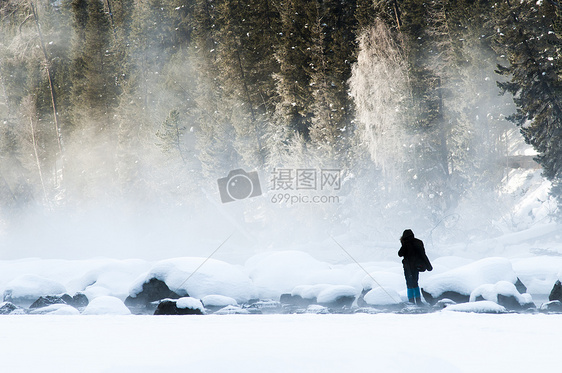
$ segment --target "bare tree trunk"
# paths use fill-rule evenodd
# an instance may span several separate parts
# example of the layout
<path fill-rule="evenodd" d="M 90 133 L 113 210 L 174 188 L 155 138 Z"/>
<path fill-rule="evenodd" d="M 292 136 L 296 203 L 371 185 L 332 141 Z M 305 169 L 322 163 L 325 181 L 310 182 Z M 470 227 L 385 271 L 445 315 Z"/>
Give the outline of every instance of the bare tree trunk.
<path fill-rule="evenodd" d="M 110 0 L 105 0 L 106 5 L 111 25 L 114 35 L 115 37 L 116 31 L 114 21 L 113 13 L 112 9 L 111 2 Z"/>
<path fill-rule="evenodd" d="M 449 153 L 447 143 L 447 129 L 445 125 L 445 119 L 443 113 L 443 109 L 442 84 L 440 76 L 437 80 L 437 88 L 438 94 L 439 106 L 438 110 L 439 114 L 438 124 L 439 128 L 438 130 L 441 165 L 444 173 L 445 179 L 448 179 L 450 175 L 449 163 L 448 159 L 449 157 Z"/>
<path fill-rule="evenodd" d="M 45 64 L 49 85 L 53 115 L 55 127 L 56 136 L 60 159 L 60 178 L 63 179 L 64 161 L 64 157 L 62 141 L 62 136 L 58 119 L 58 115 L 56 95 L 54 88 L 50 67 L 50 63 L 45 45 L 43 36 L 38 16 L 36 7 L 33 1 L 30 0 L 30 4 L 35 23 L 39 37 L 42 51 L 45 59 Z"/>
<path fill-rule="evenodd" d="M 34 153 L 35 158 L 39 176 L 43 192 L 44 198 L 45 203 L 48 203 L 47 193 L 46 190 L 43 176 L 40 162 L 37 149 L 37 141 L 35 137 L 35 129 L 33 123 L 33 118 L 34 117 L 30 116 L 30 124 L 31 136 Z"/>
<path fill-rule="evenodd" d="M 400 30 L 401 28 L 402 23 L 400 15 L 401 15 L 400 9 L 398 4 L 397 0 L 393 0 L 393 5 L 396 21 L 397 25 L 397 29 Z"/>

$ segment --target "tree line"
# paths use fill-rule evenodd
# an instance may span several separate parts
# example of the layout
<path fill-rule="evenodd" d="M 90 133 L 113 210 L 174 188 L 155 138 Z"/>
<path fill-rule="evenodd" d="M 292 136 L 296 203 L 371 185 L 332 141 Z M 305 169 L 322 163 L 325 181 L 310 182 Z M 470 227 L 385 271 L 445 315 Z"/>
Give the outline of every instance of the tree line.
<path fill-rule="evenodd" d="M 562 31 L 561 4 L 554 0 L 525 1 L 449 0 L 5 0 L 0 3 L 0 200 L 4 216 L 31 205 L 56 209 L 62 206 L 83 206 L 105 198 L 133 196 L 139 200 L 192 204 L 221 177 L 234 168 L 256 169 L 266 172 L 276 167 L 339 167 L 348 183 L 347 202 L 328 214 L 339 219 L 349 210 L 361 210 L 384 217 L 390 210 L 419 211 L 433 224 L 456 209 L 461 200 L 495 192 L 502 184 L 509 131 L 516 123 L 525 138 L 539 153 L 538 160 L 558 197 L 562 186 L 562 104 L 560 55 Z"/>

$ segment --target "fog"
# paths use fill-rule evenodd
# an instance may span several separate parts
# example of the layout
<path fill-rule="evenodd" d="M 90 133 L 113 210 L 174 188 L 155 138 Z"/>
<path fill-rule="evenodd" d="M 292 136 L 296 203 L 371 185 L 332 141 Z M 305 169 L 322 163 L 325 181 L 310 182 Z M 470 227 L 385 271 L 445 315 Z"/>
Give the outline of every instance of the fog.
<path fill-rule="evenodd" d="M 132 66 L 130 82 L 122 83 L 114 97 L 99 106 L 84 103 L 76 84 L 67 90 L 60 85 L 63 152 L 57 150 L 48 99 L 39 104 L 30 92 L 20 101 L 10 101 L 15 84 L 24 82 L 4 74 L 2 81 L 3 146 L 1 167 L 3 211 L 0 217 L 0 257 L 7 260 L 30 257 L 74 259 L 100 257 L 159 259 L 178 256 L 207 256 L 232 234 L 215 257 L 238 263 L 263 251 L 285 249 L 307 250 L 340 261 L 348 260 L 330 237 L 337 237 L 367 260 L 388 256 L 406 227 L 433 245 L 448 245 L 495 237 L 512 228 L 498 223 L 513 207 L 499 196 L 509 170 L 503 165 L 508 154 L 508 134 L 515 130 L 504 118 L 514 111 L 512 98 L 497 95 L 495 60 L 477 47 L 467 44 L 464 51 L 472 62 L 461 77 L 449 78 L 442 125 L 425 131 L 414 128 L 425 114 L 408 75 L 406 48 L 390 38 L 390 33 L 379 24 L 375 30 L 359 39 L 359 56 L 349 81 L 349 93 L 355 105 L 354 116 L 344 131 L 346 139 L 329 151 L 296 135 L 280 138 L 279 119 L 265 109 L 263 118 L 252 122 L 245 101 L 236 94 L 226 94 L 195 47 L 171 51 L 147 41 L 140 54 L 106 50 L 106 56 L 119 56 Z M 28 23 L 4 38 L 2 52 L 10 68 L 29 59 L 38 60 L 35 29 Z M 258 172 L 262 194 L 223 203 L 217 181 L 237 169 Z M 75 39 L 46 21 L 44 28 L 53 56 L 66 47 Z M 322 188 L 323 170 L 337 170 L 339 185 Z M 444 133 L 448 149 L 445 161 L 440 156 L 436 139 Z M 122 80 L 108 63 L 100 71 L 116 81 Z M 308 169 L 307 184 L 297 189 L 298 173 Z M 275 180 L 284 172 L 290 174 L 290 185 L 279 186 Z M 261 150 L 255 139 L 259 139 L 265 144 Z M 25 47 L 20 56 L 13 51 Z M 39 65 L 37 74 L 46 73 Z"/>

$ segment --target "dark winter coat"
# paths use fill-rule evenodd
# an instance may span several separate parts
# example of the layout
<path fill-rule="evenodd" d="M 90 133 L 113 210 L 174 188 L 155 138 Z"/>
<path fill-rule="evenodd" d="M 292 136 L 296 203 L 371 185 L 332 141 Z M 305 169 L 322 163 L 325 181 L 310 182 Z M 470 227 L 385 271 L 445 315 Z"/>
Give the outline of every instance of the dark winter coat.
<path fill-rule="evenodd" d="M 401 247 L 398 253 L 399 256 L 404 258 L 402 261 L 404 268 L 409 270 L 412 272 L 416 271 L 417 272 L 431 271 L 433 268 L 425 252 L 424 246 L 422 241 L 416 238 L 411 230 L 405 230 L 401 240 Z"/>

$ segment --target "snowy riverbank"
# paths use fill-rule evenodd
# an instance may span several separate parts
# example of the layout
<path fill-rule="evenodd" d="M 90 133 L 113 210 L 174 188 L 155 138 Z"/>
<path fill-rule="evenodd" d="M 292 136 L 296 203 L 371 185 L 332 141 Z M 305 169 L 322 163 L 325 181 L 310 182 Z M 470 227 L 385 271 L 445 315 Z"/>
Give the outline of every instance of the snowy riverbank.
<path fill-rule="evenodd" d="M 0 290 L 4 300 L 24 309 L 41 308 L 49 303 L 33 304 L 39 297 L 68 295 L 65 302 L 83 312 L 87 302 L 83 304 L 85 296 L 90 303 L 99 298 L 103 299 L 102 311 L 93 311 L 91 305 L 86 313 L 124 313 L 123 301 L 135 313 L 154 313 L 149 304 L 167 298 L 192 297 L 201 300 L 215 312 L 222 306 L 242 306 L 261 301 L 260 307 L 266 306 L 268 312 L 279 313 L 297 312 L 311 304 L 352 311 L 363 306 L 380 307 L 398 305 L 407 300 L 401 262 L 398 257 L 392 261 L 388 261 L 336 264 L 318 260 L 305 252 L 297 251 L 264 252 L 251 258 L 243 265 L 234 265 L 220 260 L 195 257 L 176 258 L 158 261 L 100 259 L 90 260 L 52 260 L 30 259 L 0 262 Z M 433 259 L 434 271 L 421 274 L 420 284 L 424 291 L 426 300 L 431 303 L 447 298 L 460 302 L 493 301 L 512 310 L 540 307 L 552 290 L 555 283 L 562 278 L 562 256 L 532 256 L 511 258 L 494 257 L 475 260 L 453 256 L 445 256 Z M 502 301 L 502 297 L 510 297 L 515 306 Z M 56 307 L 44 311 L 66 312 Z M 263 301 L 279 302 L 283 303 L 264 305 Z M 282 309 L 282 305 L 290 305 L 291 309 Z"/>
<path fill-rule="evenodd" d="M 452 373 L 459 372 L 511 372 L 550 371 L 560 364 L 556 351 L 562 332 L 561 315 L 494 315 L 464 314 L 444 312 L 424 315 L 277 315 L 249 316 L 241 315 L 201 317 L 97 316 L 42 317 L 18 316 L 0 318 L 2 370 L 13 372 L 41 371 L 46 372 L 151 372 L 155 371 L 248 372 L 412 372 Z"/>

